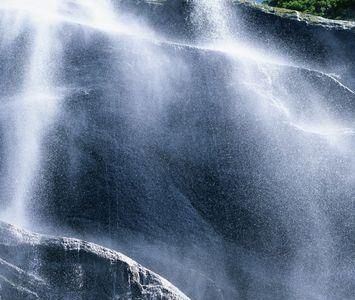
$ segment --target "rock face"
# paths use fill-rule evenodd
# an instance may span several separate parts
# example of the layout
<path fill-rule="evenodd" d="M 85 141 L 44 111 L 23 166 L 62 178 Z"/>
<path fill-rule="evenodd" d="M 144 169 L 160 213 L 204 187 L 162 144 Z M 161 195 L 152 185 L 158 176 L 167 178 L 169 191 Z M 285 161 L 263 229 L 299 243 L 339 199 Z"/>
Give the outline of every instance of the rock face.
<path fill-rule="evenodd" d="M 175 300 L 187 300 L 188 298 L 170 283 L 153 272 L 145 268 L 122 254 L 94 244 L 75 239 L 50 237 L 31 233 L 1 222 L 0 227 L 0 298 L 5 300 L 40 299 L 124 299 Z"/>
<path fill-rule="evenodd" d="M 227 0 L 228 8 L 233 14 L 238 27 L 235 34 L 242 34 L 243 40 L 247 40 L 252 44 L 257 40 L 258 45 L 262 45 L 265 49 L 270 48 L 281 55 L 285 55 L 299 61 L 300 64 L 307 65 L 329 73 L 337 74 L 348 85 L 355 89 L 355 69 L 354 65 L 355 55 L 353 50 L 355 46 L 355 22 L 330 20 L 285 9 L 276 8 L 247 1 Z M 138 15 L 146 17 L 152 26 L 165 33 L 169 38 L 181 40 L 196 40 L 196 33 L 192 30 L 194 21 L 190 19 L 194 1 L 182 0 L 132 1 L 120 0 L 117 5 Z"/>
<path fill-rule="evenodd" d="M 319 70 L 329 73 L 337 74 L 347 85 L 354 89 L 355 68 L 353 63 L 355 60 L 355 54 L 353 50 L 355 46 L 355 22 L 330 20 L 285 9 L 274 8 L 241 1 L 234 1 L 235 5 L 239 11 L 239 15 L 242 19 L 243 29 L 250 39 L 257 39 L 265 48 L 269 47 L 273 48 L 276 46 L 280 51 L 280 55 L 285 54 L 303 65 L 308 65 Z"/>
<path fill-rule="evenodd" d="M 85 235 L 104 235 L 117 242 L 118 247 L 162 274 L 194 299 L 236 299 L 240 291 L 253 289 L 253 299 L 265 299 L 265 293 L 269 293 L 271 299 L 289 298 L 288 288 L 263 285 L 263 280 L 247 273 L 255 267 L 248 253 L 275 259 L 275 265 L 292 261 L 300 244 L 304 243 L 314 218 L 305 212 L 312 201 L 319 201 L 326 212 L 332 207 L 333 199 L 339 197 L 350 199 L 351 181 L 347 179 L 352 167 L 350 152 L 337 153 L 322 135 L 332 135 L 323 124 L 321 106 L 333 118 L 343 124 L 339 131 L 351 146 L 354 141 L 350 131 L 348 136 L 345 128 L 351 128 L 355 110 L 355 95 L 332 76 L 305 68 L 281 65 L 270 65 L 241 58 L 233 59 L 223 53 L 170 43 L 145 43 L 148 50 L 160 56 L 147 64 L 153 69 L 145 69 L 147 62 L 133 57 L 128 53 L 131 40 L 121 36 L 113 52 L 97 34 L 99 47 L 95 48 L 95 43 L 78 47 L 78 40 L 68 48 L 77 50 L 69 53 L 65 73 L 67 82 L 80 82 L 65 102 L 62 118 L 47 141 L 48 152 L 54 154 L 45 169 L 50 185 L 44 189 L 47 193 L 36 209 L 44 220 L 51 214 L 51 222 L 70 227 Z M 336 222 L 348 222 L 351 215 L 340 207 L 336 214 Z M 345 239 L 343 249 L 351 249 L 347 231 L 332 229 L 337 236 Z M 162 75 L 157 88 L 149 75 L 155 72 Z M 336 283 L 341 286 L 340 293 L 349 293 L 348 284 Z M 331 166 L 336 172 L 331 176 L 321 168 Z M 139 72 L 139 82 L 130 76 L 132 69 Z M 282 108 L 283 99 L 287 99 L 287 112 Z M 307 96 L 316 92 L 316 103 Z M 273 257 L 273 251 L 280 253 L 280 257 Z M 195 290 L 196 282 L 204 288 Z M 115 72 L 110 68 L 115 60 Z M 292 272 L 292 266 L 287 266 L 287 272 Z"/>
<path fill-rule="evenodd" d="M 173 1 L 123 0 L 117 1 L 117 7 L 139 19 L 143 19 L 166 38 L 161 40 L 145 39 L 70 23 L 58 31 L 58 40 L 63 41 L 57 91 L 63 95 L 60 105 L 61 111 L 43 139 L 41 169 L 27 213 L 35 217 L 36 226 L 67 235 L 75 234 L 96 242 L 107 243 L 162 275 L 193 299 L 207 300 L 226 299 L 351 299 L 354 293 L 353 276 L 349 268 L 355 238 L 352 212 L 354 195 L 355 95 L 351 87 L 355 53 L 353 24 L 309 20 L 265 10 L 258 6 L 230 1 L 231 8 L 240 18 L 246 38 L 260 42 L 266 49 L 278 47 L 301 64 L 260 60 L 252 51 L 243 56 L 194 45 L 197 36 L 191 19 L 192 1 Z M 41 237 L 9 229 L 4 225 L 12 242 L 0 248 L 3 270 L 7 272 L 2 285 L 9 292 L 39 295 L 48 289 L 57 294 L 66 293 L 65 287 L 71 286 L 81 293 L 97 293 L 107 298 L 116 293 L 154 293 L 155 289 L 144 281 L 156 277 L 131 264 L 108 258 L 118 255 L 82 242 Z M 5 99 L 20 87 L 11 85 L 26 66 L 22 50 L 31 47 L 30 33 L 25 32 L 8 51 L 12 54 L 0 56 L 1 92 Z M 17 236 L 21 237 L 19 256 L 12 255 Z M 4 116 L 15 107 L 4 101 Z M 5 140 L 8 127 L 2 126 L 0 141 Z M 92 261 L 103 267 L 91 274 Z M 129 277 L 121 287 L 114 285 L 125 276 Z M 114 272 L 122 267 L 127 273 Z M 1 144 L 2 155 L 8 149 Z M 59 263 L 40 263 L 54 260 Z"/>

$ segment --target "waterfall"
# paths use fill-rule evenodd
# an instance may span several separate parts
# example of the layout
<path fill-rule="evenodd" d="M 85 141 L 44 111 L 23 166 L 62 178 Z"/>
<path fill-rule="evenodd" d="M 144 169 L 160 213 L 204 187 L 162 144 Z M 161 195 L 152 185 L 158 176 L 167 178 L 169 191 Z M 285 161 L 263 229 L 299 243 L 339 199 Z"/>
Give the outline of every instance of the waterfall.
<path fill-rule="evenodd" d="M 294 68 L 303 68 L 289 60 L 281 59 L 279 53 L 271 53 L 266 49 L 258 49 L 243 41 L 243 32 L 239 31 L 238 16 L 231 13 L 230 1 L 197 0 L 193 2 L 194 9 L 192 14 L 193 22 L 200 34 L 200 43 L 208 48 L 223 52 L 230 56 L 236 63 L 238 71 L 231 80 L 240 82 L 246 89 L 248 94 L 255 95 L 254 107 L 249 107 L 248 110 L 256 110 L 264 121 L 271 137 L 281 131 L 277 119 L 281 119 L 291 133 L 294 129 L 319 137 L 322 141 L 311 145 L 308 138 L 298 141 L 303 153 L 316 153 L 311 155 L 310 163 L 314 176 L 320 176 L 323 168 L 320 162 L 323 158 L 336 161 L 338 155 L 344 151 L 348 153 L 350 149 L 349 141 L 355 133 L 354 122 L 346 117 L 346 113 L 340 107 L 340 114 L 329 99 L 316 90 L 303 78 L 298 78 L 303 89 L 309 93 L 299 98 L 295 97 L 290 89 L 282 83 L 283 69 Z M 332 266 L 336 260 L 335 243 L 331 233 L 327 212 L 323 209 L 321 199 L 322 192 L 320 183 L 314 183 L 307 187 L 300 186 L 296 179 L 290 186 L 299 190 L 298 194 L 299 199 L 298 203 L 285 203 L 290 209 L 303 207 L 307 216 L 297 217 L 301 228 L 303 220 L 308 219 L 308 227 L 302 229 L 303 233 L 295 234 L 298 240 L 296 247 L 297 254 L 293 266 L 290 271 L 290 279 L 286 282 L 300 299 L 311 297 L 315 299 L 330 299 L 328 288 Z M 285 167 L 283 162 L 270 167 L 274 174 L 296 170 L 301 165 L 302 169 L 298 176 L 308 177 L 307 159 L 302 155 L 295 159 L 297 166 L 290 163 L 294 158 L 289 157 Z M 288 151 L 288 138 L 277 145 L 273 144 L 268 147 L 278 147 L 280 152 Z M 323 140 L 331 148 L 330 153 L 324 149 Z M 334 81 L 334 85 L 342 85 L 337 80 L 329 76 L 329 81 Z M 313 264 L 317 264 L 317 276 L 314 276 L 315 269 Z M 288 222 L 285 210 L 285 221 L 287 227 Z M 276 197 L 272 201 L 284 201 Z M 307 103 L 306 107 L 302 102 Z"/>
<path fill-rule="evenodd" d="M 6 175 L 2 179 L 2 202 L 6 204 L 6 209 L 2 214 L 2 218 L 11 223 L 23 226 L 28 226 L 30 217 L 26 215 L 26 206 L 31 204 L 27 202 L 34 196 L 32 192 L 40 176 L 41 161 L 44 156 L 41 150 L 41 144 L 48 128 L 51 124 L 57 113 L 60 100 L 60 92 L 56 90 L 55 82 L 57 78 L 56 70 L 60 56 L 60 44 L 57 39 L 56 27 L 44 17 L 37 15 L 32 16 L 26 12 L 18 11 L 15 7 L 25 9 L 25 2 L 17 1 L 6 1 L 1 4 L 1 13 L 7 14 L 6 24 L 2 24 L 3 43 L 8 43 L 7 47 L 16 51 L 11 45 L 26 32 L 29 36 L 27 45 L 23 46 L 21 55 L 27 55 L 26 70 L 18 91 L 14 94 L 7 95 L 2 100 L 4 108 L 2 115 L 2 122 L 6 122 L 6 138 L 5 142 L 6 148 Z M 45 5 L 43 2 L 33 3 L 35 5 L 40 3 L 47 9 L 51 11 L 56 9 L 57 3 L 48 1 Z M 14 23 L 19 24 L 10 35 L 12 40 L 6 42 L 7 30 Z M 6 52 L 1 55 L 6 56 Z M 28 46 L 28 55 L 26 52 Z"/>
<path fill-rule="evenodd" d="M 296 61 L 286 46 L 279 47 L 278 39 L 263 41 L 254 28 L 245 28 L 249 17 L 283 18 L 247 3 L 229 0 L 156 1 L 104 0 L 0 0 L 0 219 L 16 225 L 50 234 L 71 235 L 107 245 L 126 254 L 165 277 L 193 299 L 332 299 L 332 295 L 346 295 L 350 272 L 346 268 L 350 234 L 355 164 L 353 153 L 355 132 L 354 111 L 354 92 L 338 74 L 331 74 L 309 61 Z M 313 24 L 307 24 L 300 35 L 308 33 Z M 291 18 L 286 22 L 302 22 Z"/>
<path fill-rule="evenodd" d="M 3 57 L 7 56 L 10 51 L 9 65 L 18 63 L 10 60 L 12 55 L 23 56 L 24 66 L 24 71 L 18 70 L 16 82 L 11 82 L 7 89 L 11 90 L 11 85 L 19 84 L 17 90 L 13 92 L 5 92 L 2 100 L 3 110 L 1 114 L 2 122 L 6 132 L 4 161 L 1 194 L 1 201 L 3 205 L 2 219 L 21 226 L 30 226 L 32 216 L 26 216 L 26 207 L 31 206 L 31 198 L 36 198 L 35 191 L 42 186 L 41 164 L 43 160 L 47 160 L 51 153 L 43 153 L 42 145 L 48 131 L 55 122 L 56 117 L 60 112 L 60 105 L 65 93 L 65 86 L 61 85 L 62 52 L 66 45 L 66 35 L 71 35 L 77 27 L 102 31 L 113 39 L 116 34 L 123 34 L 142 38 L 152 34 L 133 22 L 117 16 L 114 8 L 109 1 L 69 1 L 51 0 L 47 1 L 37 0 L 30 1 L 18 0 L 2 1 L 0 5 L 2 40 L 1 48 Z M 6 72 L 11 73 L 15 67 L 4 70 L 3 76 L 6 76 Z"/>
<path fill-rule="evenodd" d="M 194 24 L 196 28 L 199 33 L 199 37 L 207 42 L 212 43 L 218 43 L 229 40 L 233 39 L 233 33 L 231 23 L 231 17 L 232 12 L 228 8 L 227 2 L 223 0 L 205 0 L 201 1 L 194 1 L 193 4 L 194 9 L 192 15 L 192 19 Z"/>

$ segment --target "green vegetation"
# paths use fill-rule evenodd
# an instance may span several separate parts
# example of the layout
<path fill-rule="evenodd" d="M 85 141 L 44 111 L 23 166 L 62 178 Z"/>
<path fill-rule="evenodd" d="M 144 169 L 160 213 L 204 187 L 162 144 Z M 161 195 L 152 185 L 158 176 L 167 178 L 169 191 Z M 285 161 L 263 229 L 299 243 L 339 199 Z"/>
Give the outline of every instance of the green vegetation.
<path fill-rule="evenodd" d="M 355 20 L 355 0 L 264 0 L 263 3 L 272 6 L 289 9 L 297 10 L 301 12 L 307 13 L 324 17 L 334 19 L 340 19 Z"/>

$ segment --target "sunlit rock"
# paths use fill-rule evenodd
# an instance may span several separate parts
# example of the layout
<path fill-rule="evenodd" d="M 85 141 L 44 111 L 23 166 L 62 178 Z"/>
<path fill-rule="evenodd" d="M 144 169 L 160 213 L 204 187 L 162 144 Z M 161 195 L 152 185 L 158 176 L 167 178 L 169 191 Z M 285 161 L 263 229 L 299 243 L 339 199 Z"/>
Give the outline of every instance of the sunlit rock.
<path fill-rule="evenodd" d="M 43 236 L 25 231 L 4 223 L 0 223 L 0 294 L 3 299 L 118 299 L 183 300 L 188 298 L 171 284 L 153 272 L 141 266 L 137 263 L 124 255 L 98 245 L 75 239 Z"/>

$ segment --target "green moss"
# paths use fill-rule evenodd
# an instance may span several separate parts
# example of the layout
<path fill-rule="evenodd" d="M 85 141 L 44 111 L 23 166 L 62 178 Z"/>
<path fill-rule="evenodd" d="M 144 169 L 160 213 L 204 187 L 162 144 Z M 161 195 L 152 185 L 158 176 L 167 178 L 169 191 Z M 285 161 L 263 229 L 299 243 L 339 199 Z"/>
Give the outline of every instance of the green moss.
<path fill-rule="evenodd" d="M 355 6 L 354 0 L 264 0 L 263 3 L 271 6 L 295 10 L 308 14 L 311 14 L 327 18 L 340 19 L 355 20 Z"/>
<path fill-rule="evenodd" d="M 282 14 L 289 13 L 294 13 L 294 11 L 289 9 L 277 7 L 276 7 L 272 9 L 274 10 L 274 11 Z"/>
<path fill-rule="evenodd" d="M 355 22 L 343 20 L 333 20 L 324 18 L 319 16 L 290 9 L 281 7 L 273 7 L 268 5 L 264 3 L 259 4 L 254 2 L 250 0 L 231 0 L 236 5 L 244 5 L 252 8 L 256 10 L 260 10 L 266 13 L 273 14 L 283 18 L 293 19 L 310 24 L 314 25 L 325 26 L 331 28 L 336 28 L 340 29 L 349 30 L 355 32 Z"/>

